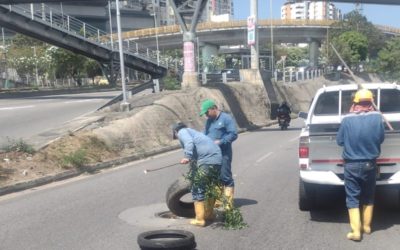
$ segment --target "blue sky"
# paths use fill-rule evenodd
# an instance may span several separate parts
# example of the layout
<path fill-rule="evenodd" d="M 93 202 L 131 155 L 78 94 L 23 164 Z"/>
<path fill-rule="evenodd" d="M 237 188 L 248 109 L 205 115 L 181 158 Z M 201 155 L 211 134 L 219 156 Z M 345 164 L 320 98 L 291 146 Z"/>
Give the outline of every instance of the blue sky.
<path fill-rule="evenodd" d="M 385 25 L 393 27 L 400 28 L 400 6 L 394 5 L 379 5 L 363 4 L 363 15 L 365 15 L 369 21 L 375 24 Z M 250 0 L 233 0 L 234 3 L 235 19 L 245 19 L 249 16 L 250 12 Z M 270 14 L 270 0 L 258 0 L 259 14 L 259 18 L 264 19 L 269 18 Z M 273 18 L 276 19 L 280 19 L 280 9 L 283 4 L 287 0 L 272 0 Z M 336 7 L 342 10 L 343 15 L 344 14 L 353 10 L 355 5 L 353 4 L 334 3 Z"/>

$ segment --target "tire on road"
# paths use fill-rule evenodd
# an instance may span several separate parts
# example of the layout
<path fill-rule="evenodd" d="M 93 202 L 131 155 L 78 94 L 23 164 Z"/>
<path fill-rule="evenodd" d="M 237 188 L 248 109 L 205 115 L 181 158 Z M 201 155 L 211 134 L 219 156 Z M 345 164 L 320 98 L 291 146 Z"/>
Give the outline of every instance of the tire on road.
<path fill-rule="evenodd" d="M 309 211 L 315 208 L 316 200 L 316 191 L 310 184 L 306 183 L 300 179 L 299 182 L 299 209 L 302 211 Z"/>
<path fill-rule="evenodd" d="M 137 238 L 137 242 L 141 249 L 144 250 L 167 249 L 172 250 L 185 250 L 194 249 L 196 246 L 195 238 L 193 233 L 187 231 L 181 230 L 157 230 L 153 231 L 149 231 L 139 234 Z"/>
<path fill-rule="evenodd" d="M 174 182 L 169 188 L 166 194 L 166 202 L 168 207 L 171 212 L 177 216 L 181 217 L 194 218 L 195 216 L 194 205 L 193 201 L 188 202 L 180 200 L 181 198 L 191 192 L 190 189 L 190 182 L 184 178 L 180 178 Z"/>

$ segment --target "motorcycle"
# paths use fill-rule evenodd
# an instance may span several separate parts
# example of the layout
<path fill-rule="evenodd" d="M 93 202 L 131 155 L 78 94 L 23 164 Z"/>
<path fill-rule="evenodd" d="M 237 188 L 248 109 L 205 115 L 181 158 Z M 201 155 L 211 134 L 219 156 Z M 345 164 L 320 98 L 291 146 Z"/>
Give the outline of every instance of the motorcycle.
<path fill-rule="evenodd" d="M 281 129 L 282 130 L 286 130 L 290 124 L 290 116 L 286 114 L 279 114 L 278 117 L 278 123 Z"/>

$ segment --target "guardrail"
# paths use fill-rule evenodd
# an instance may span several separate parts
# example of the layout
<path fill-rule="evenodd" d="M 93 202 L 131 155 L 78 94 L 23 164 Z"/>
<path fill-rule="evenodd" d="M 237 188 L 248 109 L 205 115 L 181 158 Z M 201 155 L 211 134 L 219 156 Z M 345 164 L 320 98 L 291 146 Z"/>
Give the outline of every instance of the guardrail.
<path fill-rule="evenodd" d="M 119 51 L 119 45 L 116 38 L 114 40 L 112 35 L 106 32 L 63 13 L 44 4 L 37 5 L 35 4 L 31 4 L 29 10 L 20 5 L 1 5 L 6 8 L 11 12 L 17 13 L 37 22 L 40 22 L 54 29 L 60 30 L 71 35 L 107 48 L 113 51 Z M 133 41 L 124 41 L 123 46 L 124 53 L 130 53 L 145 60 L 167 67 L 159 60 L 157 60 L 157 52 L 149 49 L 146 47 Z"/>

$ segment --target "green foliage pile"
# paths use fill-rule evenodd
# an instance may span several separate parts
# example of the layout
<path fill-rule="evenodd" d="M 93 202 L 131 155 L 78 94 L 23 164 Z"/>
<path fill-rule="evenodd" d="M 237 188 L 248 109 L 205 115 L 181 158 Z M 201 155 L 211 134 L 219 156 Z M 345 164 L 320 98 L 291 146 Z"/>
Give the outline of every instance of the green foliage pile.
<path fill-rule="evenodd" d="M 235 230 L 244 228 L 248 226 L 244 221 L 241 213 L 239 208 L 233 207 L 228 206 L 228 199 L 223 193 L 223 186 L 219 179 L 219 171 L 212 169 L 207 172 L 197 166 L 197 162 L 193 161 L 190 164 L 190 170 L 185 176 L 190 182 L 192 186 L 201 186 L 205 187 L 205 199 L 213 199 L 222 201 L 222 205 L 225 209 L 224 210 L 224 224 L 223 228 L 229 230 Z"/>

